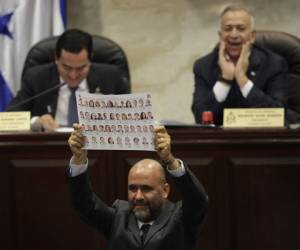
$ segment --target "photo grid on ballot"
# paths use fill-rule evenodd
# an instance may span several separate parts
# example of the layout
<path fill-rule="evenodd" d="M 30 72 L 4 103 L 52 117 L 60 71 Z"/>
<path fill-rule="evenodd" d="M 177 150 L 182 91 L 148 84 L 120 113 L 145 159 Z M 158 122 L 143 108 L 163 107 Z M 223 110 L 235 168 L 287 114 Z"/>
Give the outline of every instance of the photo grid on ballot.
<path fill-rule="evenodd" d="M 152 106 L 151 95 L 148 93 L 134 94 L 118 95 L 105 95 L 82 93 L 76 93 L 77 105 L 79 121 L 83 128 L 83 133 L 86 137 L 86 143 L 84 148 L 90 150 L 132 150 L 155 151 L 153 142 L 154 130 L 154 118 L 152 110 Z"/>

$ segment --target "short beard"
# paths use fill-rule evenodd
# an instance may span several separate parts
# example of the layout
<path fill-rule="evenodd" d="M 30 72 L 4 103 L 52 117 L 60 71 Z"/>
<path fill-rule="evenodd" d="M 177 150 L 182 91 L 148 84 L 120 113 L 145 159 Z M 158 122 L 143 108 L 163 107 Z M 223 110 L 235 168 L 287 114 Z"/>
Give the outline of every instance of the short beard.
<path fill-rule="evenodd" d="M 136 218 L 141 221 L 144 222 L 148 222 L 152 220 L 152 216 L 151 211 L 149 207 L 145 207 L 142 209 L 133 208 L 133 213 L 134 213 Z"/>

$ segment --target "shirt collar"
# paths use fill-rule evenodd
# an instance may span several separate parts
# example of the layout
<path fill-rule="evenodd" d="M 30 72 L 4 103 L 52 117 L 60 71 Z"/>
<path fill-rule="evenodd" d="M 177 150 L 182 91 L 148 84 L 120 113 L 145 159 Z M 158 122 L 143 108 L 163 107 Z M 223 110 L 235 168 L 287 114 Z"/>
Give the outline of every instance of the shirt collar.
<path fill-rule="evenodd" d="M 146 223 L 139 220 L 137 220 L 138 226 L 140 230 L 143 224 L 147 224 L 151 225 L 155 222 L 153 221 L 151 221 Z"/>
<path fill-rule="evenodd" d="M 86 78 L 82 80 L 79 85 L 78 88 L 79 91 L 88 91 L 87 80 Z M 64 83 L 64 81 L 62 77 L 60 77 L 60 83 Z M 68 86 L 67 84 L 66 84 L 61 87 L 66 89 Z"/>

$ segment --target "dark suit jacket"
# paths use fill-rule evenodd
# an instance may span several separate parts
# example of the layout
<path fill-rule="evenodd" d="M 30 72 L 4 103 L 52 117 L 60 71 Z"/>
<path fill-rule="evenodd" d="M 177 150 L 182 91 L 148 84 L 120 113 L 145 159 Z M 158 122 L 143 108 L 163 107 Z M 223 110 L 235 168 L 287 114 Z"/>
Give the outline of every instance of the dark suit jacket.
<path fill-rule="evenodd" d="M 194 248 L 200 225 L 203 221 L 205 217 L 207 209 L 207 196 L 202 186 L 195 176 L 187 168 L 187 174 L 178 178 L 173 178 L 177 186 L 183 194 L 183 200 L 176 203 L 166 201 L 160 215 L 151 226 L 145 239 L 144 250 L 191 250 Z M 69 179 L 69 186 L 73 205 L 79 214 L 82 220 L 91 226 L 101 231 L 105 235 L 109 242 L 109 249 L 114 250 L 136 250 L 141 249 L 141 244 L 140 233 L 135 216 L 130 210 L 128 202 L 121 200 L 116 200 L 111 207 L 102 202 L 91 190 L 87 173 Z"/>
<path fill-rule="evenodd" d="M 254 85 L 247 98 L 243 97 L 237 83 L 233 84 L 226 100 L 222 103 L 218 103 L 213 93 L 213 88 L 219 77 L 221 72 L 218 63 L 218 48 L 206 56 L 197 60 L 194 65 L 195 87 L 193 98 L 192 110 L 196 123 L 199 123 L 202 112 L 208 110 L 213 112 L 215 124 L 223 124 L 223 108 L 256 108 L 260 107 L 265 108 L 270 107 L 284 107 L 287 96 L 287 65 L 284 59 L 280 56 L 270 51 L 260 47 L 252 46 L 247 75 Z"/>
<path fill-rule="evenodd" d="M 20 105 L 17 104 L 60 83 L 59 82 L 59 74 L 56 66 L 53 62 L 45 65 L 34 67 L 28 70 L 24 76 L 20 91 L 18 92 L 16 96 L 7 107 L 7 111 L 31 111 L 31 116 L 40 116 L 49 112 L 48 105 L 52 111 L 51 113 L 55 118 L 58 96 L 58 89 L 24 104 Z M 99 92 L 103 94 L 125 94 L 130 93 L 130 86 L 124 86 L 120 71 L 116 66 L 105 64 L 92 64 L 89 74 L 87 76 L 87 83 L 90 93 Z"/>

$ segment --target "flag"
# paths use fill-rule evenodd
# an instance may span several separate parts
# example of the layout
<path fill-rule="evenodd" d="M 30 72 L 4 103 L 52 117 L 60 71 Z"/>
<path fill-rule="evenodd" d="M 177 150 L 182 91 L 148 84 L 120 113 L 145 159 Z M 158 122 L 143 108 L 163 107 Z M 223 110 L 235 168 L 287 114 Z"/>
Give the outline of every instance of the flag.
<path fill-rule="evenodd" d="M 20 88 L 21 80 L 21 74 L 26 56 L 32 45 L 45 38 L 55 35 L 59 35 L 64 31 L 66 23 L 66 0 L 1 0 L 0 9 L 0 111 L 3 111 L 8 103 Z"/>

